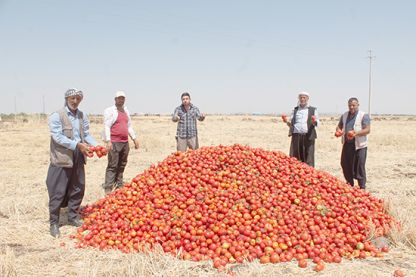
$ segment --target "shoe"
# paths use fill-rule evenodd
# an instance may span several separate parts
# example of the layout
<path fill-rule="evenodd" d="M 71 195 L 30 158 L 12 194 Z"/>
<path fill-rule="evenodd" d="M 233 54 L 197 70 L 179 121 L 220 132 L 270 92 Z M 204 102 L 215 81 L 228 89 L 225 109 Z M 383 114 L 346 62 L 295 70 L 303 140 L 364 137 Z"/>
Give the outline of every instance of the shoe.
<path fill-rule="evenodd" d="M 53 237 L 58 238 L 60 237 L 59 225 L 57 224 L 51 224 L 50 227 L 50 233 Z"/>
<path fill-rule="evenodd" d="M 75 227 L 79 227 L 83 225 L 83 221 L 82 220 L 77 218 L 77 219 L 72 220 L 68 220 L 68 225 L 75 226 Z"/>
<path fill-rule="evenodd" d="M 105 195 L 107 195 L 111 193 L 112 192 L 112 188 L 111 187 L 108 187 L 104 188 Z"/>
<path fill-rule="evenodd" d="M 120 183 L 116 183 L 115 188 L 118 189 L 122 188 L 124 185 L 124 183 L 122 182 Z"/>

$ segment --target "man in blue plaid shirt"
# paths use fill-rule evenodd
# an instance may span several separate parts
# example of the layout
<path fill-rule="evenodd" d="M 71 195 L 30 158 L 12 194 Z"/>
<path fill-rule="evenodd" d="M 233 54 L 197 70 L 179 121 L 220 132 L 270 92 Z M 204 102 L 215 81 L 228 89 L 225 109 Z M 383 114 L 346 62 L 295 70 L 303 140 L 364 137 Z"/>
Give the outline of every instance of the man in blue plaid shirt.
<path fill-rule="evenodd" d="M 205 119 L 205 115 L 199 111 L 199 109 L 190 102 L 191 98 L 189 92 L 184 92 L 181 96 L 182 105 L 178 106 L 175 110 L 171 120 L 174 122 L 178 122 L 176 138 L 177 142 L 177 151 L 185 152 L 189 148 L 194 150 L 199 148 L 198 139 L 197 128 L 197 124 L 196 120 L 202 121 Z"/>

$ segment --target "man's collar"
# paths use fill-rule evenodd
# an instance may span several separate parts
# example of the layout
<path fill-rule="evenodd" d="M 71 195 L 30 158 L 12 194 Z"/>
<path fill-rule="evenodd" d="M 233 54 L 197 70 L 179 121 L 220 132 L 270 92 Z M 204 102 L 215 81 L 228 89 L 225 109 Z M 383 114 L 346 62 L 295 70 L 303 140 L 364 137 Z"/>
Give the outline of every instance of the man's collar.
<path fill-rule="evenodd" d="M 73 113 L 72 112 L 69 108 L 68 105 L 65 105 L 65 108 L 68 114 L 72 114 L 76 116 L 78 112 L 78 109 L 75 110 L 75 114 Z"/>
<path fill-rule="evenodd" d="M 351 117 L 352 116 L 356 116 L 354 115 L 358 114 L 358 110 L 356 111 L 353 113 L 352 114 L 349 110 L 348 113 Z"/>
<path fill-rule="evenodd" d="M 190 102 L 189 108 L 192 108 L 193 106 L 192 102 L 191 104 Z M 185 109 L 185 105 L 183 104 L 180 105 Z"/>

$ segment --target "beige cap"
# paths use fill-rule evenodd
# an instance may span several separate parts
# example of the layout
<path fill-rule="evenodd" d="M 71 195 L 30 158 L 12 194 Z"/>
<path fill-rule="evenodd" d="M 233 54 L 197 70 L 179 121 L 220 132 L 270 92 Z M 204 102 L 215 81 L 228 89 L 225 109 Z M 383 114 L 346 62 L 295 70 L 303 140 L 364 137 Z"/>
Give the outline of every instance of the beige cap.
<path fill-rule="evenodd" d="M 125 92 L 123 91 L 117 91 L 115 96 L 116 98 L 119 97 L 126 97 Z"/>

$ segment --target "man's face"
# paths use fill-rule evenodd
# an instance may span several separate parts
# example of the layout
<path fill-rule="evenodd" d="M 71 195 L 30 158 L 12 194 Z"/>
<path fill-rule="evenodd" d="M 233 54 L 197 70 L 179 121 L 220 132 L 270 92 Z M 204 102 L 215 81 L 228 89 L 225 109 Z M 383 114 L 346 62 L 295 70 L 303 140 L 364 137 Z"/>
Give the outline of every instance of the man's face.
<path fill-rule="evenodd" d="M 117 97 L 115 99 L 115 105 L 118 106 L 124 106 L 125 101 L 125 97 L 121 96 Z"/>
<path fill-rule="evenodd" d="M 83 98 L 81 96 L 77 95 L 73 96 L 70 96 L 66 98 L 67 103 L 68 107 L 72 110 L 74 110 L 78 109 L 78 107 Z"/>
<path fill-rule="evenodd" d="M 349 112 L 352 114 L 353 114 L 357 111 L 358 111 L 359 104 L 358 101 L 354 100 L 350 101 L 348 103 Z"/>
<path fill-rule="evenodd" d="M 309 97 L 305 95 L 299 95 L 299 103 L 301 106 L 305 106 L 308 102 Z"/>
<path fill-rule="evenodd" d="M 191 105 L 190 104 L 190 97 L 188 96 L 183 96 L 181 100 L 182 100 L 182 104 L 185 106 Z"/>

